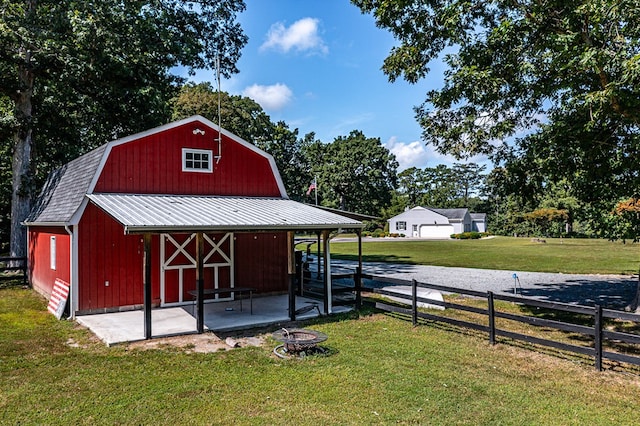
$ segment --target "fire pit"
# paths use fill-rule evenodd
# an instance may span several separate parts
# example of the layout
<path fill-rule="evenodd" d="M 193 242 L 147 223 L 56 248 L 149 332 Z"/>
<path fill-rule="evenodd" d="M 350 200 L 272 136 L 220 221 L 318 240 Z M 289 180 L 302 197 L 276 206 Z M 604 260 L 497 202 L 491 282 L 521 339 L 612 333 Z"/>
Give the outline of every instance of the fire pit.
<path fill-rule="evenodd" d="M 314 354 L 325 354 L 325 349 L 316 345 L 327 340 L 327 335 L 318 331 L 306 329 L 292 329 L 288 330 L 284 328 L 272 334 L 273 338 L 278 341 L 284 343 L 274 348 L 274 353 L 281 358 L 285 358 L 291 355 L 298 356 L 302 356 Z"/>

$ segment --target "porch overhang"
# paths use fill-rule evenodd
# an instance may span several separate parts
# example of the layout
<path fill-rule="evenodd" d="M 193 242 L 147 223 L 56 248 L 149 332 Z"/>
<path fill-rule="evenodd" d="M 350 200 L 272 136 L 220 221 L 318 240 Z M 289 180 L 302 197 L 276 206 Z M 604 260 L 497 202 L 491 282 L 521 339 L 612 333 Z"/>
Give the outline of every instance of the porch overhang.
<path fill-rule="evenodd" d="M 362 268 L 361 230 L 364 226 L 363 222 L 284 198 L 262 197 L 130 194 L 99 193 L 86 195 L 87 199 L 123 226 L 126 234 L 144 234 L 144 254 L 143 258 L 144 280 L 144 334 L 147 339 L 152 337 L 151 322 L 151 235 L 163 233 L 196 233 L 196 320 L 198 333 L 204 332 L 203 277 L 203 234 L 210 232 L 286 231 L 288 243 L 289 314 L 291 320 L 295 320 L 295 293 L 293 284 L 295 279 L 294 244 L 295 231 L 317 231 L 322 233 L 324 239 L 325 301 L 325 313 L 332 314 L 331 289 L 331 269 L 329 243 L 331 231 L 343 229 L 354 230 L 358 236 L 359 272 Z M 360 289 L 359 282 L 355 287 L 359 295 Z"/>
<path fill-rule="evenodd" d="M 125 233 L 132 234 L 178 232 L 247 231 L 301 231 L 350 229 L 359 230 L 365 226 L 362 222 L 308 205 L 284 198 L 178 195 L 120 194 L 87 194 L 90 201 L 123 225 Z"/>

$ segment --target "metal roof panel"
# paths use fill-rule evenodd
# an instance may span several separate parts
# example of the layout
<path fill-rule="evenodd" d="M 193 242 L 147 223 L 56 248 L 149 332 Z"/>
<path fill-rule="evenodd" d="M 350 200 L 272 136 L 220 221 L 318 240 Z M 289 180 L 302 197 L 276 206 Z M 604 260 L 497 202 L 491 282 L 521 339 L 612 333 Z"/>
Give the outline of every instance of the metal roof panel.
<path fill-rule="evenodd" d="M 91 202 L 103 210 L 124 226 L 127 233 L 178 231 L 235 230 L 289 230 L 348 229 L 359 229 L 363 227 L 362 222 L 284 198 L 212 196 L 127 194 L 87 194 Z"/>

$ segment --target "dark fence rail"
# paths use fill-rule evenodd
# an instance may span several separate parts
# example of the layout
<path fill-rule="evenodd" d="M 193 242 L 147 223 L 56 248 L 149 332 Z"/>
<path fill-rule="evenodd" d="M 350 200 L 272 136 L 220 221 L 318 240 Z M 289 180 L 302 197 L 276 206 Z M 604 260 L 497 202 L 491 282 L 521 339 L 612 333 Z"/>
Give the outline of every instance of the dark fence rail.
<path fill-rule="evenodd" d="M 11 271 L 20 271 L 23 281 L 23 286 L 28 284 L 27 257 L 14 257 L 0 256 L 0 277 L 5 278 L 8 276 L 4 272 Z"/>
<path fill-rule="evenodd" d="M 409 285 L 413 288 L 411 295 L 378 288 L 365 288 L 368 291 L 409 301 L 410 308 L 401 307 L 382 302 L 375 303 L 377 308 L 387 311 L 411 315 L 414 326 L 418 324 L 418 318 L 446 323 L 488 333 L 491 344 L 496 344 L 496 336 L 518 340 L 594 357 L 596 370 L 602 370 L 602 360 L 607 359 L 636 365 L 640 365 L 640 356 L 631 355 L 603 350 L 604 340 L 619 343 L 640 344 L 640 335 L 614 331 L 604 329 L 604 318 L 640 323 L 640 315 L 605 309 L 599 306 L 592 307 L 554 302 L 549 302 L 527 297 L 522 297 L 449 287 L 445 286 L 364 274 L 360 274 L 360 278 L 396 285 Z M 532 336 L 496 327 L 496 317 L 521 323 L 584 335 L 593 340 L 593 347 L 576 345 L 549 339 Z M 494 300 L 512 302 L 522 306 L 547 309 L 553 311 L 577 314 L 590 317 L 594 326 L 589 326 L 542 318 L 496 311 Z M 417 288 L 421 288 L 482 298 L 487 300 L 487 309 L 430 299 L 417 296 Z M 469 312 L 486 316 L 488 325 L 470 321 L 452 318 L 441 315 L 417 311 L 419 302 L 451 309 Z"/>

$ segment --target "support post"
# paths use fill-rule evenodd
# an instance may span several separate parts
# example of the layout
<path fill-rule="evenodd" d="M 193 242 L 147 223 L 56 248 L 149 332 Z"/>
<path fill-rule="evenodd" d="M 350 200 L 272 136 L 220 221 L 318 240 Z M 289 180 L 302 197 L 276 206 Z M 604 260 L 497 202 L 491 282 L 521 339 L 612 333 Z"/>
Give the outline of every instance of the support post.
<path fill-rule="evenodd" d="M 202 334 L 204 330 L 204 264 L 203 260 L 204 246 L 203 232 L 196 232 L 196 261 L 197 265 L 196 272 L 196 289 L 197 293 L 196 302 L 197 307 L 196 310 L 197 333 Z"/>
<path fill-rule="evenodd" d="M 489 319 L 489 338 L 491 346 L 496 344 L 495 336 L 495 317 L 494 300 L 494 296 L 493 292 L 489 291 L 488 293 L 488 313 Z"/>
<path fill-rule="evenodd" d="M 321 260 L 321 233 L 319 230 L 317 233 L 317 279 L 320 279 L 321 273 L 321 266 L 320 268 Z"/>
<path fill-rule="evenodd" d="M 594 334 L 595 338 L 594 347 L 595 345 L 595 366 L 597 371 L 602 371 L 602 308 L 599 304 L 595 308 Z"/>
<path fill-rule="evenodd" d="M 417 293 L 417 281 L 414 279 L 412 279 L 412 323 L 414 327 L 418 325 L 418 314 Z"/>
<path fill-rule="evenodd" d="M 144 331 L 145 339 L 152 339 L 152 317 L 151 313 L 152 295 L 151 270 L 152 272 L 151 263 L 151 243 L 152 237 L 150 233 L 145 233 L 143 237 L 144 252 L 143 255 L 143 267 L 144 273 L 143 284 L 144 314 Z"/>
<path fill-rule="evenodd" d="M 295 272 L 296 276 L 295 281 L 295 293 L 301 297 L 303 293 L 304 273 L 304 264 L 303 260 L 302 251 L 297 251 L 296 252 L 294 248 L 295 262 Z"/>
<path fill-rule="evenodd" d="M 356 290 L 356 309 L 360 309 L 362 306 L 362 300 L 361 296 L 362 290 L 362 233 L 361 229 L 356 231 L 358 238 L 358 266 L 356 270 L 355 284 Z"/>
<path fill-rule="evenodd" d="M 329 236 L 330 232 L 327 230 L 323 231 L 324 249 L 324 273 L 325 277 L 324 282 L 324 312 L 327 316 L 332 313 L 332 292 L 331 271 L 330 248 Z"/>
<path fill-rule="evenodd" d="M 288 287 L 289 301 L 288 306 L 289 314 L 291 321 L 295 321 L 296 315 L 296 300 L 295 283 L 296 275 L 295 252 L 295 240 L 294 242 L 295 233 L 292 231 L 288 231 L 287 234 L 288 260 Z"/>

